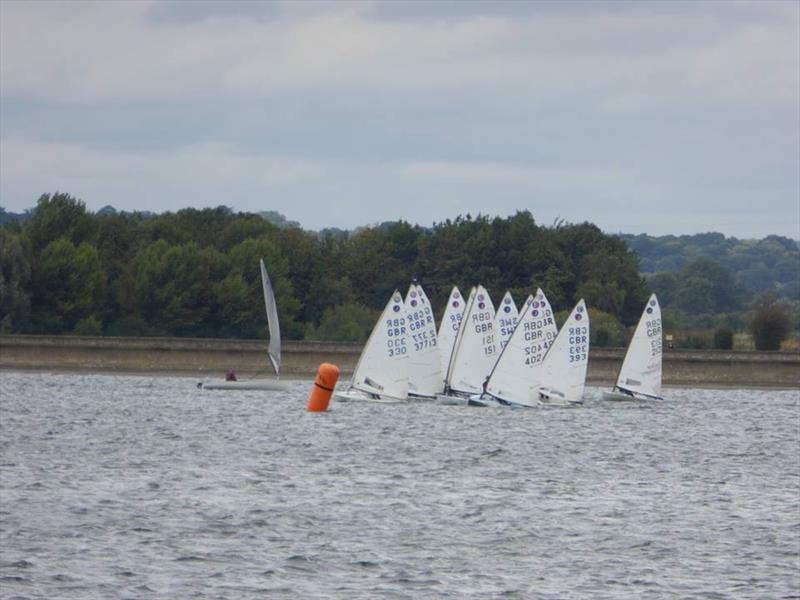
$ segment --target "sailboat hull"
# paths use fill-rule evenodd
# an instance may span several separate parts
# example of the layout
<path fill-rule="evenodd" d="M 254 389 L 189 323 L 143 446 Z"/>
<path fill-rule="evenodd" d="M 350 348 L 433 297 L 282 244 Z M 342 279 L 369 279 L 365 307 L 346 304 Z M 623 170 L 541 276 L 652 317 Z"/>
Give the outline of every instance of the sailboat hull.
<path fill-rule="evenodd" d="M 287 391 L 291 388 L 291 384 L 287 381 L 275 380 L 252 380 L 248 381 L 233 381 L 203 382 L 199 387 L 208 390 L 257 390 L 280 391 Z"/>
<path fill-rule="evenodd" d="M 650 401 L 661 400 L 661 398 L 652 397 L 638 394 L 632 395 L 614 391 L 604 391 L 602 396 L 603 400 L 612 401 L 625 401 L 629 402 L 634 401 Z"/>
<path fill-rule="evenodd" d="M 383 396 L 376 394 L 372 394 L 353 389 L 354 390 L 342 391 L 336 391 L 334 395 L 334 399 L 340 402 L 368 402 L 386 404 L 391 404 L 406 403 L 407 400 L 387 396 Z"/>

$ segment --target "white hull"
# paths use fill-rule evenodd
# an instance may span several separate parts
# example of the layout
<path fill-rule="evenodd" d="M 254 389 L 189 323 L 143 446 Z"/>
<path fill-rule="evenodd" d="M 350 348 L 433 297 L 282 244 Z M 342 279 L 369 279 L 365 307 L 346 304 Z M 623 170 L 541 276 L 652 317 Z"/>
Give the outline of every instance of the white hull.
<path fill-rule="evenodd" d="M 468 405 L 469 399 L 468 397 L 462 396 L 443 394 L 438 394 L 435 399 L 435 403 L 439 405 L 452 406 L 464 406 Z"/>
<path fill-rule="evenodd" d="M 288 391 L 291 387 L 290 382 L 279 380 L 251 380 L 249 381 L 224 381 L 202 382 L 198 387 L 208 390 L 259 390 L 282 391 Z"/>
<path fill-rule="evenodd" d="M 468 405 L 476 407 L 484 407 L 505 408 L 511 406 L 511 403 L 500 400 L 488 394 L 484 395 L 476 395 L 470 396 L 468 400 Z"/>
<path fill-rule="evenodd" d="M 366 393 L 359 390 L 349 390 L 347 391 L 336 391 L 334 394 L 334 399 L 340 402 L 365 402 L 387 404 L 393 404 L 406 403 L 407 400 L 386 396 L 382 396 L 375 394 Z"/>
<path fill-rule="evenodd" d="M 602 397 L 603 400 L 612 401 L 628 401 L 626 402 L 635 401 L 633 402 L 642 401 L 650 401 L 661 400 L 661 398 L 651 397 L 638 394 L 631 395 L 615 391 L 604 391 Z"/>

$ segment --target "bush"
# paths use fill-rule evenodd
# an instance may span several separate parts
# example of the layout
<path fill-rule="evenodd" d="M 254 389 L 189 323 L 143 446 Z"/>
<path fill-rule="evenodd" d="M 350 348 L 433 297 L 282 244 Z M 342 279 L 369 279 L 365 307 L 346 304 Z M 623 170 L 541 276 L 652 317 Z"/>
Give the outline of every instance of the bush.
<path fill-rule="evenodd" d="M 609 346 L 620 347 L 625 346 L 625 331 L 618 319 L 612 314 L 592 308 L 588 309 L 590 320 L 590 342 L 592 346 L 601 347 Z"/>
<path fill-rule="evenodd" d="M 357 303 L 347 303 L 326 310 L 318 327 L 309 327 L 305 338 L 311 340 L 336 341 L 365 342 L 379 316 L 379 312 Z"/>
<path fill-rule="evenodd" d="M 725 350 L 729 350 L 733 349 L 733 331 L 729 328 L 723 326 L 716 329 L 713 342 L 715 349 Z"/>
<path fill-rule="evenodd" d="M 79 321 L 74 329 L 74 333 L 79 336 L 98 336 L 102 334 L 102 323 L 93 315 Z"/>
<path fill-rule="evenodd" d="M 783 305 L 779 302 L 774 294 L 767 294 L 757 299 L 751 327 L 756 350 L 774 351 L 780 350 L 781 342 L 785 340 L 790 332 L 791 324 L 789 313 Z"/>
<path fill-rule="evenodd" d="M 691 333 L 685 338 L 681 344 L 682 347 L 689 349 L 709 349 L 711 346 L 711 341 L 710 336 L 697 333 Z"/>

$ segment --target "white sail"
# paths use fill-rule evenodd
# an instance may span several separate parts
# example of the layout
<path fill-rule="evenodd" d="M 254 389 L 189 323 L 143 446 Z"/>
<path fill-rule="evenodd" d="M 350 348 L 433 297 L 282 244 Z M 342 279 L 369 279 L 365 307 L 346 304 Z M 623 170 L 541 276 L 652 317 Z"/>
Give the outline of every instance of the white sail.
<path fill-rule="evenodd" d="M 276 303 L 271 283 L 263 259 L 260 259 L 260 267 L 264 300 L 270 337 L 268 349 L 268 355 L 277 375 L 280 375 L 281 355 L 281 349 L 280 330 Z"/>
<path fill-rule="evenodd" d="M 490 297 L 484 287 L 479 285 L 470 299 L 456 341 L 447 376 L 446 388 L 456 392 L 474 394 L 482 392 L 484 383 L 498 357 L 498 348 L 495 340 L 494 323 L 495 310 Z"/>
<path fill-rule="evenodd" d="M 406 399 L 408 392 L 408 338 L 407 321 L 402 296 L 396 289 L 374 327 L 360 357 L 353 374 L 351 387 L 368 394 L 400 400 Z"/>
<path fill-rule="evenodd" d="M 466 306 L 464 299 L 456 286 L 454 286 L 451 291 L 439 328 L 437 336 L 437 345 L 439 350 L 442 375 L 446 376 L 456 337 L 460 327 Z"/>
<path fill-rule="evenodd" d="M 510 291 L 506 291 L 496 312 L 494 328 L 496 335 L 496 342 L 499 350 L 502 351 L 515 328 L 519 317 L 519 313 Z"/>
<path fill-rule="evenodd" d="M 582 402 L 589 356 L 589 316 L 582 298 L 573 310 L 544 357 L 541 367 L 542 371 L 541 381 L 538 390 L 540 402 L 544 404 L 565 404 Z"/>
<path fill-rule="evenodd" d="M 639 394 L 656 399 L 660 399 L 661 395 L 662 363 L 662 327 L 660 306 L 654 293 L 648 301 L 631 340 L 616 383 L 616 389 L 633 394 Z"/>
<path fill-rule="evenodd" d="M 487 392 L 494 397 L 509 402 L 529 406 L 538 406 L 538 388 L 542 374 L 541 363 L 550 346 L 556 338 L 557 330 L 552 309 L 542 289 L 537 289 L 536 296 L 529 296 L 524 305 L 518 323 L 501 354 L 491 374 L 487 387 Z"/>
<path fill-rule="evenodd" d="M 432 308 L 424 291 L 420 285 L 411 284 L 405 299 L 405 308 L 407 316 L 408 342 L 408 374 L 409 378 L 408 389 L 409 393 L 419 396 L 434 397 L 443 391 L 444 384 L 437 341 L 437 332 Z"/>

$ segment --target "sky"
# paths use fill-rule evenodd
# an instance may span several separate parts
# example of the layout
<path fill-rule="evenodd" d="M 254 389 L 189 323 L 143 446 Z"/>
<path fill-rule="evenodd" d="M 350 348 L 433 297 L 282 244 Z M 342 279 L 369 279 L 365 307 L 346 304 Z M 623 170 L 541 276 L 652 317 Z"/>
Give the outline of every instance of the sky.
<path fill-rule="evenodd" d="M 533 2 L 261 2 L 175 1 L 61 2 L 0 0 L 0 206 L 14 213 L 33 207 L 41 193 L 67 192 L 95 211 L 109 204 L 120 210 L 171 211 L 224 205 L 238 211 L 276 210 L 307 229 L 350 228 L 401 219 L 426 226 L 467 213 L 506 216 L 528 209 L 539 224 L 591 221 L 608 233 L 687 234 L 712 231 L 749 239 L 778 234 L 800 239 L 800 5 L 799 1 Z"/>

